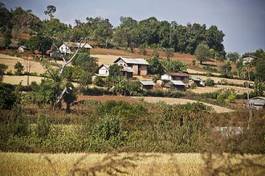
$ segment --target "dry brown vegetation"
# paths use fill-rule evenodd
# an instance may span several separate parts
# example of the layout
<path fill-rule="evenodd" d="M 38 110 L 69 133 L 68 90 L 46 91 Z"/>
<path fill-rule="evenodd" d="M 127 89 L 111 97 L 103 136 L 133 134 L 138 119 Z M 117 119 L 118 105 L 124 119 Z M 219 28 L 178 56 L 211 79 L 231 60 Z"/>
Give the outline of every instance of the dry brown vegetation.
<path fill-rule="evenodd" d="M 155 175 L 170 175 L 183 176 L 192 175 L 197 176 L 206 175 L 250 175 L 263 176 L 265 172 L 264 167 L 265 158 L 264 155 L 247 155 L 213 154 L 199 154 L 193 153 L 172 154 L 150 153 L 131 153 L 109 154 L 99 154 L 91 153 L 87 154 L 83 153 L 58 154 L 8 153 L 0 153 L 0 173 L 5 175 L 20 176 L 27 176 L 34 175 L 39 176 L 44 175 L 46 176 L 69 175 L 144 175 L 148 176 Z"/>

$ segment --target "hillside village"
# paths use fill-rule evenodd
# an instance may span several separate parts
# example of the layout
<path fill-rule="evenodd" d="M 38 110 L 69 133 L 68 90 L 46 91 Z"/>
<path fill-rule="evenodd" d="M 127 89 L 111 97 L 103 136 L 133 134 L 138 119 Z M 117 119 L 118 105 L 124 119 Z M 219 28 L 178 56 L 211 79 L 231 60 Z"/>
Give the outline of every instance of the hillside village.
<path fill-rule="evenodd" d="M 65 24 L 56 17 L 56 6 L 48 5 L 44 12 L 48 19 L 41 19 L 32 12 L 21 7 L 10 10 L 0 2 L 0 170 L 0 174 L 9 175 L 114 175 L 212 175 L 265 175 L 265 140 L 265 50 L 259 49 L 240 54 L 236 52 L 227 52 L 223 44 L 225 33 L 215 25 L 209 26 L 197 23 L 184 25 L 151 17 L 139 21 L 129 17 L 120 17 L 120 24 L 114 27 L 107 18 L 97 17 L 87 17 L 84 21 L 76 20 L 74 25 Z"/>

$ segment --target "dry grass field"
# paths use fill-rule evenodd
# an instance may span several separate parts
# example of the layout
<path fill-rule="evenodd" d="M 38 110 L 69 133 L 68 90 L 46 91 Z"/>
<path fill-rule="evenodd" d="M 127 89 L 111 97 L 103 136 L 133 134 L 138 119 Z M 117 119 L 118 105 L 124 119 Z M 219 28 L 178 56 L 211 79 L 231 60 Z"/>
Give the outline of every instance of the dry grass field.
<path fill-rule="evenodd" d="M 158 97 L 135 97 L 133 98 L 144 99 L 142 100 L 150 103 L 154 103 L 163 102 L 167 104 L 173 105 L 174 104 L 181 104 L 194 103 L 198 102 L 198 101 L 186 99 L 180 98 L 174 98 Z M 225 113 L 234 112 L 232 111 L 234 110 L 223 107 L 207 103 L 201 102 L 204 104 L 213 108 L 213 110 L 217 113 Z"/>
<path fill-rule="evenodd" d="M 226 85 L 217 85 L 213 87 L 197 87 L 194 89 L 190 89 L 191 92 L 199 94 L 207 93 L 211 93 L 216 92 L 222 89 L 234 89 L 237 94 L 241 94 L 248 93 L 253 91 L 254 90 L 249 88 L 243 87 L 232 86 Z"/>
<path fill-rule="evenodd" d="M 228 84 L 241 85 L 241 87 L 244 83 L 245 82 L 253 83 L 255 82 L 251 81 L 236 79 L 223 78 L 219 77 L 211 77 L 205 76 L 195 75 L 192 77 L 196 77 L 199 78 L 203 80 L 207 80 L 209 78 L 213 80 L 214 80 L 215 84 L 216 83 L 224 81 L 228 83 Z"/>
<path fill-rule="evenodd" d="M 45 72 L 45 70 L 42 65 L 38 62 L 30 60 L 28 63 L 28 61 L 21 58 L 7 55 L 3 54 L 0 54 L 0 64 L 4 64 L 8 66 L 8 67 L 7 71 L 12 71 L 14 74 L 14 67 L 15 65 L 18 61 L 22 63 L 26 72 L 28 69 L 28 64 L 30 68 L 30 70 L 31 74 L 32 73 L 34 72 L 38 74 L 41 74 Z"/>
<path fill-rule="evenodd" d="M 5 75 L 3 78 L 3 82 L 15 85 L 17 85 L 21 82 L 23 86 L 26 86 L 27 84 L 27 76 L 13 76 Z M 29 76 L 29 84 L 32 84 L 30 83 L 35 82 L 39 84 L 43 78 L 44 77 L 33 76 Z"/>
<path fill-rule="evenodd" d="M 87 175 L 92 175 L 93 171 L 97 175 L 108 175 L 107 172 L 117 173 L 118 170 L 128 174 L 126 175 L 141 176 L 166 176 L 170 175 L 175 176 L 186 176 L 190 175 L 197 176 L 205 175 L 206 160 L 202 154 L 192 153 L 171 154 L 151 153 L 146 153 L 142 154 L 140 153 L 100 154 L 92 153 L 88 154 L 82 153 L 56 154 L 10 153 L 0 153 L 0 171 L 1 175 L 9 176 L 56 176 L 54 175 L 67 176 L 73 174 L 74 171 L 76 175 L 85 175 L 84 173 L 88 173 Z M 212 169 L 218 169 L 224 167 L 231 167 L 231 173 L 233 169 L 233 164 L 224 162 L 228 155 L 222 155 L 218 156 L 214 156 L 215 160 L 210 160 L 213 164 Z M 243 170 L 239 170 L 238 174 L 244 176 L 255 175 L 260 176 L 264 173 L 264 169 L 253 167 L 243 167 Z M 251 161 L 255 158 L 259 158 L 259 160 L 255 159 L 255 162 L 260 163 L 264 162 L 265 157 L 256 155 L 246 155 L 242 156 L 235 156 L 231 159 L 232 163 L 235 164 L 244 159 Z M 125 175 L 120 173 L 116 175 Z"/>

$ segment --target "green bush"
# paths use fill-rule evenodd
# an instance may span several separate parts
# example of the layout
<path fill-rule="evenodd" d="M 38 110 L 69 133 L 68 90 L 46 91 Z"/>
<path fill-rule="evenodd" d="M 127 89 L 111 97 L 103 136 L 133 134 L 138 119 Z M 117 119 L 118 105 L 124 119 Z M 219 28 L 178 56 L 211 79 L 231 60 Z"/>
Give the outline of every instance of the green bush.
<path fill-rule="evenodd" d="M 38 137 L 42 138 L 46 137 L 49 133 L 50 129 L 50 124 L 49 120 L 46 116 L 42 115 L 41 115 L 38 117 L 36 129 L 36 133 Z"/>
<path fill-rule="evenodd" d="M 101 77 L 97 76 L 94 81 L 95 85 L 99 86 L 100 87 L 104 87 L 106 85 L 105 82 Z"/>
<path fill-rule="evenodd" d="M 15 103 L 17 99 L 17 97 L 15 93 L 15 86 L 14 86 L 10 84 L 0 83 L 0 109 L 11 109 Z"/>
<path fill-rule="evenodd" d="M 209 78 L 205 81 L 205 85 L 207 86 L 211 86 L 211 87 L 215 85 L 214 80 L 213 80 Z"/>

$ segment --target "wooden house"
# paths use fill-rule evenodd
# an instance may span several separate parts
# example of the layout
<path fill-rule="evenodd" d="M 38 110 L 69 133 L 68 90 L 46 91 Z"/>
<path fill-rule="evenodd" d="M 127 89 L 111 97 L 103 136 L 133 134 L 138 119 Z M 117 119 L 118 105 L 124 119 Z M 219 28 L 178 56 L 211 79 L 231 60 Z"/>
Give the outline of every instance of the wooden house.
<path fill-rule="evenodd" d="M 140 82 L 142 89 L 144 89 L 148 90 L 153 89 L 154 85 L 155 87 L 155 82 L 154 84 L 153 80 L 140 80 Z"/>
<path fill-rule="evenodd" d="M 128 68 L 132 69 L 133 73 L 133 75 L 139 75 L 144 76 L 148 74 L 147 69 L 147 68 L 149 64 L 145 59 L 139 58 L 134 59 L 132 58 L 126 58 L 121 57 L 117 58 L 114 62 L 116 64 L 123 66 L 123 68 Z"/>

